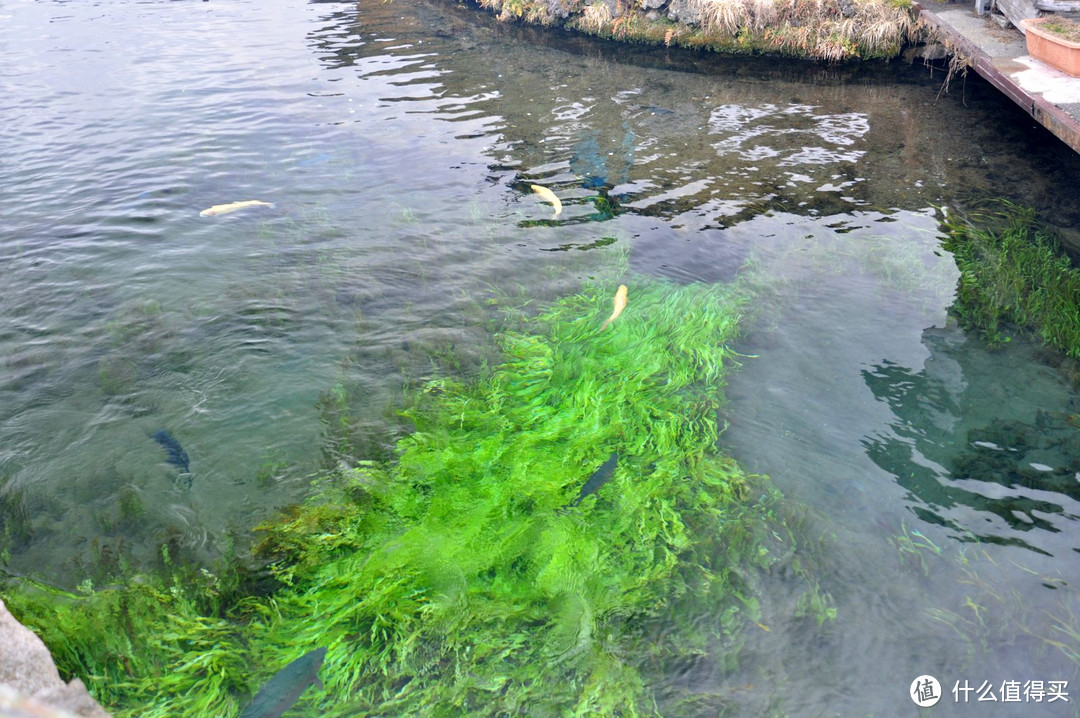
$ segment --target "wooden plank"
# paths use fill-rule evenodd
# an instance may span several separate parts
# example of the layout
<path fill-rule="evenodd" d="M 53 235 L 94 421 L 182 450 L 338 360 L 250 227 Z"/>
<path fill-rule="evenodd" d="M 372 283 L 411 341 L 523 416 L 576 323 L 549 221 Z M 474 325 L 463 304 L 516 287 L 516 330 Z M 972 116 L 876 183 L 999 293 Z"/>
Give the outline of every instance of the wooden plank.
<path fill-rule="evenodd" d="M 1080 122 L 1062 109 L 1052 104 L 1041 95 L 1031 95 L 995 66 L 994 62 L 985 52 L 926 7 L 921 0 L 915 0 L 914 4 L 923 20 L 930 29 L 947 40 L 947 44 L 952 52 L 970 60 L 975 70 L 985 79 L 1011 99 L 1037 121 L 1076 152 L 1080 153 Z"/>
<path fill-rule="evenodd" d="M 1035 4 L 1034 0 L 995 0 L 995 4 L 997 8 L 1017 29 L 1026 34 L 1022 26 L 1020 21 L 1024 19 L 1033 19 L 1041 16 L 1042 14 Z"/>
<path fill-rule="evenodd" d="M 1034 5 L 1036 9 L 1049 12 L 1072 13 L 1080 12 L 1080 0 L 1034 0 Z"/>

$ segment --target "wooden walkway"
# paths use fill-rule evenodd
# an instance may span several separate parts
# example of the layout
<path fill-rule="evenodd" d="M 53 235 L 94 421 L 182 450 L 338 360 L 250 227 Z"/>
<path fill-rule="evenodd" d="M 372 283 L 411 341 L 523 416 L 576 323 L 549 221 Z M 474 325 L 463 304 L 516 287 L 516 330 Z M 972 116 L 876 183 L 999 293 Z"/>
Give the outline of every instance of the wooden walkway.
<path fill-rule="evenodd" d="M 1028 55 L 1023 34 L 1014 28 L 1003 29 L 986 14 L 977 16 L 974 3 L 944 5 L 924 0 L 916 0 L 915 5 L 923 22 L 936 32 L 951 54 L 967 60 L 978 73 L 1024 109 L 1038 122 L 1076 151 L 1080 153 L 1080 78 L 1074 78 Z"/>

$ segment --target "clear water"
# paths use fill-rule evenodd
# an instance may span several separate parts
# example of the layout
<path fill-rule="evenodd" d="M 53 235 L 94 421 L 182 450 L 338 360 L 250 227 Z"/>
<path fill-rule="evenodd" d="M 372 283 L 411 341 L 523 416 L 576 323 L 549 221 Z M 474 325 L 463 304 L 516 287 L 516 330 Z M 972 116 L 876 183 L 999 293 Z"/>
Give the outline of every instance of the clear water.
<path fill-rule="evenodd" d="M 783 562 L 765 580 L 762 625 L 747 627 L 745 660 L 731 673 L 699 667 L 657 681 L 723 694 L 742 715 L 916 715 L 908 684 L 920 673 L 936 674 L 947 690 L 938 715 L 1075 715 L 1080 696 L 1077 667 L 1060 648 L 1080 652 L 1077 586 L 1078 396 L 1066 369 L 1020 338 L 992 353 L 947 318 L 958 273 L 939 243 L 941 210 L 999 196 L 1032 206 L 1068 230 L 1077 222 L 1080 159 L 974 77 L 937 96 L 943 77 L 919 66 L 833 67 L 615 46 L 496 23 L 455 4 L 218 2 L 40 3 L 1 1 L 0 15 L 0 467 L 11 546 L 5 569 L 73 586 L 108 561 L 148 563 L 163 540 L 206 561 L 243 542 L 251 525 L 304 495 L 310 475 L 355 451 L 386 452 L 394 437 L 388 413 L 406 385 L 440 370 L 476 371 L 491 354 L 492 297 L 503 291 L 544 302 L 629 256 L 630 272 L 688 281 L 725 281 L 751 267 L 760 294 L 739 351 L 748 356 L 730 382 L 723 446 L 749 468 L 772 476 L 818 560 L 819 592 L 838 613 L 821 627 L 799 607 L 805 586 L 788 580 Z M 954 705 L 953 683 L 1071 680 L 1071 703 Z M 151 436 L 163 427 L 189 454 L 191 477 L 181 476 Z M 212 219 L 198 214 L 211 205 L 250 198 L 275 203 Z M 566 206 L 558 221 L 527 187 L 533 181 L 555 188 Z M 330 427 L 342 406 L 352 415 L 347 442 Z M 599 196 L 620 202 L 621 214 L 605 215 Z"/>

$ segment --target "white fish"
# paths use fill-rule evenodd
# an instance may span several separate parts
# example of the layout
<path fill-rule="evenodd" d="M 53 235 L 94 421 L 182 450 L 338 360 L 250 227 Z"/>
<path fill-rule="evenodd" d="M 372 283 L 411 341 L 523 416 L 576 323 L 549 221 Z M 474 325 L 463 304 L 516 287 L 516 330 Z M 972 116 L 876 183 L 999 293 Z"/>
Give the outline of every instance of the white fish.
<path fill-rule="evenodd" d="M 627 305 L 627 297 L 628 289 L 626 285 L 620 285 L 616 293 L 614 300 L 614 310 L 610 317 L 603 323 L 600 332 L 605 329 L 620 315 Z"/>
<path fill-rule="evenodd" d="M 265 206 L 272 209 L 276 206 L 272 203 L 256 200 L 248 200 L 216 205 L 200 211 L 200 216 L 206 217 L 210 217 L 222 215 L 246 208 L 258 206 Z"/>
<path fill-rule="evenodd" d="M 562 203 L 552 190 L 540 185 L 533 184 L 529 186 L 533 192 L 539 195 L 542 199 L 551 203 L 554 208 L 554 213 L 553 218 L 559 216 L 562 211 Z"/>

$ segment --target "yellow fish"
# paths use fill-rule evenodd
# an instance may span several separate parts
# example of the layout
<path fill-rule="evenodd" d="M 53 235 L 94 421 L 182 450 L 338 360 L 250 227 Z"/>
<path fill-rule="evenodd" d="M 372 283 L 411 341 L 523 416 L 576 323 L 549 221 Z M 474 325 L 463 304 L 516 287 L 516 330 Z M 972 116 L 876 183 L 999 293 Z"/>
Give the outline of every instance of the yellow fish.
<path fill-rule="evenodd" d="M 615 295 L 614 302 L 614 310 L 610 317 L 604 322 L 600 330 L 601 332 L 620 315 L 627 305 L 627 296 L 628 290 L 626 285 L 620 285 Z"/>
<path fill-rule="evenodd" d="M 276 206 L 272 203 L 256 200 L 249 200 L 245 201 L 240 201 L 224 204 L 215 205 L 200 212 L 200 216 L 206 217 L 210 217 L 222 215 L 246 208 L 258 206 L 265 206 L 271 208 Z"/>
<path fill-rule="evenodd" d="M 542 199 L 551 203 L 554 208 L 554 213 L 553 218 L 560 216 L 562 209 L 562 204 L 559 198 L 549 189 L 540 185 L 533 184 L 529 186 L 533 192 L 539 195 Z"/>

